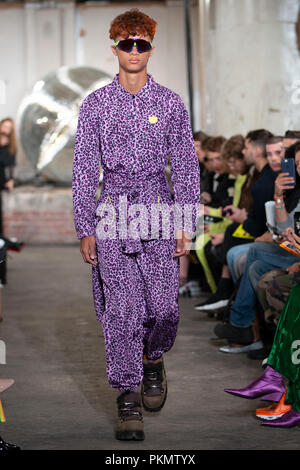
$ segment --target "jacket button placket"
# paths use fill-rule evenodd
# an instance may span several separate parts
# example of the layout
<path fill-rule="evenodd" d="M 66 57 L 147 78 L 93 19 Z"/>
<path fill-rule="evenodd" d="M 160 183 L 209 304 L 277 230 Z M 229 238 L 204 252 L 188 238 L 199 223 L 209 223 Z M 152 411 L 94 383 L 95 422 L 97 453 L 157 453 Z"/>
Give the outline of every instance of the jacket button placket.
<path fill-rule="evenodd" d="M 132 138 L 132 149 L 133 164 L 135 168 L 135 158 L 134 158 L 136 154 L 135 152 L 135 148 L 136 142 L 135 144 L 136 126 L 136 118 L 135 120 L 136 114 L 135 99 L 135 95 L 132 95 L 132 111 L 131 116 L 134 121 L 132 126 L 130 128 L 135 130 L 129 134 Z M 132 175 L 135 175 L 137 171 L 136 170 L 134 167 L 131 172 Z"/>

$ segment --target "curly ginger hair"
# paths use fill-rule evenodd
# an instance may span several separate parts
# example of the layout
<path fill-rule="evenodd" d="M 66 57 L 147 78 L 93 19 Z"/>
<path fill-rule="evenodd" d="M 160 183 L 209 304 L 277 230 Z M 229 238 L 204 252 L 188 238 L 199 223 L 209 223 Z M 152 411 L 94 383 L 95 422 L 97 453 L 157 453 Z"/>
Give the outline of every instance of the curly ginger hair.
<path fill-rule="evenodd" d="M 148 16 L 137 8 L 132 8 L 134 9 L 129 10 L 118 16 L 111 22 L 111 26 L 109 31 L 110 39 L 115 40 L 117 36 L 120 36 L 126 38 L 130 35 L 135 35 L 148 36 L 153 40 L 156 31 L 157 23 L 156 21 Z"/>

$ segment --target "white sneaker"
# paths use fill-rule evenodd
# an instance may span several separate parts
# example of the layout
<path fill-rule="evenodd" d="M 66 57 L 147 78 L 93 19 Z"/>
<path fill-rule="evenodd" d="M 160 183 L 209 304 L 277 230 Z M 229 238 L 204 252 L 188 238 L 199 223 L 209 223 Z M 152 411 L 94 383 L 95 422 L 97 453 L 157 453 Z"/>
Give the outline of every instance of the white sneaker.
<path fill-rule="evenodd" d="M 263 344 L 260 340 L 248 345 L 235 347 L 230 345 L 224 346 L 219 348 L 219 351 L 226 353 L 235 354 L 240 353 L 244 353 L 255 350 L 261 349 L 263 348 Z"/>
<path fill-rule="evenodd" d="M 187 283 L 179 288 L 179 295 L 183 296 L 184 297 L 193 297 L 200 296 L 201 294 L 201 289 L 199 285 L 198 281 L 192 280 Z"/>
<path fill-rule="evenodd" d="M 188 287 L 188 288 L 190 292 L 190 296 L 192 297 L 196 296 L 200 296 L 201 294 L 201 289 L 198 282 L 199 281 L 193 280 L 187 283 Z"/>
<path fill-rule="evenodd" d="M 266 368 L 267 366 L 268 357 L 266 357 L 262 362 L 262 368 Z"/>
<path fill-rule="evenodd" d="M 185 297 L 190 297 L 190 292 L 188 288 L 188 283 L 185 284 L 179 288 L 179 295 Z"/>
<path fill-rule="evenodd" d="M 223 308 L 227 306 L 229 302 L 229 299 L 224 299 L 210 304 L 206 304 L 199 306 L 195 306 L 194 308 L 199 311 L 206 311 L 217 310 Z"/>

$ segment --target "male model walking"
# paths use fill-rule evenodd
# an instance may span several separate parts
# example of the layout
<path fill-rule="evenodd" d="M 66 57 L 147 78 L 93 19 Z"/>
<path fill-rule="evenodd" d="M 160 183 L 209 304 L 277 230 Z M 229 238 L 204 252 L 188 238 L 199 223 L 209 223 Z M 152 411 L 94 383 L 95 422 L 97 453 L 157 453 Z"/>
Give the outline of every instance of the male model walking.
<path fill-rule="evenodd" d="M 108 380 L 110 385 L 120 391 L 117 401 L 118 409 L 117 439 L 144 439 L 142 404 L 147 411 L 159 411 L 165 403 L 167 392 L 167 383 L 162 354 L 169 351 L 175 340 L 179 318 L 178 298 L 179 280 L 179 257 L 189 253 L 192 233 L 196 227 L 200 201 L 200 173 L 188 113 L 180 96 L 171 90 L 155 82 L 151 74 L 147 72 L 147 63 L 154 50 L 153 40 L 158 23 L 137 9 L 133 9 L 116 17 L 111 23 L 110 38 L 115 42 L 111 49 L 119 63 L 119 71 L 111 83 L 89 94 L 83 101 L 80 109 L 74 153 L 72 188 L 75 225 L 84 261 L 92 265 L 93 295 L 97 319 L 102 325 L 104 337 Z M 188 229 L 175 230 L 171 222 L 168 238 L 162 230 L 163 221 L 159 217 L 159 224 L 149 223 L 149 210 L 153 214 L 153 206 L 161 211 L 162 219 L 168 220 L 166 208 L 174 208 L 175 204 L 183 210 L 191 209 L 192 218 Z M 170 155 L 171 177 L 174 193 L 173 198 L 164 172 Z M 99 161 L 103 170 L 103 182 L 99 199 L 95 197 L 99 184 Z M 140 229 L 136 236 L 137 221 Z"/>

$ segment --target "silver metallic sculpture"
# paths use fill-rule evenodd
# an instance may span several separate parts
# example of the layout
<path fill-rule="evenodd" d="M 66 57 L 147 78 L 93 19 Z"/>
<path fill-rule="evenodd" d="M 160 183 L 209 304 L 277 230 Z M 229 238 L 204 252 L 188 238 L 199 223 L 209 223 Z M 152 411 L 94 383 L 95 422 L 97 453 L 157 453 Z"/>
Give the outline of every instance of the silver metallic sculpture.
<path fill-rule="evenodd" d="M 34 86 L 31 93 L 23 99 L 18 111 L 17 124 L 19 139 L 26 156 L 33 165 L 37 172 L 53 182 L 61 184 L 71 184 L 74 146 L 80 104 L 85 96 L 96 89 L 106 85 L 112 81 L 112 77 L 105 73 L 95 68 L 83 66 L 71 67 L 63 66 L 37 82 Z"/>

